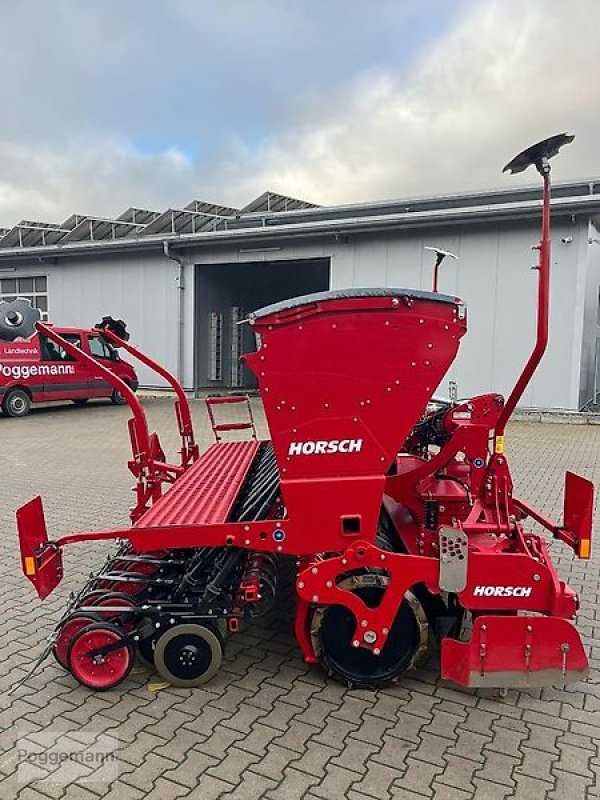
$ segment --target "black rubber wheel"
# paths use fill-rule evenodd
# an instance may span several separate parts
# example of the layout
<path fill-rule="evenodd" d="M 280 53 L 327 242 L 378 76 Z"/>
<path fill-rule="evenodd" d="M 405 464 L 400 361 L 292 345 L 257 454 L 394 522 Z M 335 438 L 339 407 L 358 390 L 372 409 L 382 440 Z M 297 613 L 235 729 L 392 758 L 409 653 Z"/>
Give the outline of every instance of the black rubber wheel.
<path fill-rule="evenodd" d="M 80 399 L 75 399 L 71 401 L 77 406 L 83 406 L 87 404 L 88 402 L 88 398 L 78 398 Z"/>
<path fill-rule="evenodd" d="M 117 405 L 119 406 L 127 404 L 127 400 L 119 390 L 113 389 L 111 396 L 111 401 L 113 405 Z M 130 383 L 126 382 L 129 387 L 131 388 Z"/>
<path fill-rule="evenodd" d="M 319 658 L 322 666 L 330 675 L 352 687 L 361 688 L 376 688 L 395 682 L 413 665 L 426 644 L 426 618 L 418 600 L 408 591 L 400 606 L 388 635 L 378 655 L 364 647 L 353 645 L 356 623 L 353 613 L 346 606 L 334 605 L 320 608 L 314 613 L 320 615 L 316 632 Z M 378 606 L 382 590 L 374 587 L 354 589 L 368 607 Z"/>
<path fill-rule="evenodd" d="M 182 623 L 174 626 L 159 636 L 154 651 L 154 665 L 160 676 L 174 686 L 190 688 L 202 685 L 211 679 L 217 672 L 221 664 L 223 655 L 223 645 L 221 637 L 215 630 L 196 623 Z"/>
<path fill-rule="evenodd" d="M 29 413 L 31 406 L 31 399 L 28 393 L 22 389 L 16 388 L 8 391 L 2 402 L 2 409 L 6 415 L 14 418 L 23 417 Z"/>

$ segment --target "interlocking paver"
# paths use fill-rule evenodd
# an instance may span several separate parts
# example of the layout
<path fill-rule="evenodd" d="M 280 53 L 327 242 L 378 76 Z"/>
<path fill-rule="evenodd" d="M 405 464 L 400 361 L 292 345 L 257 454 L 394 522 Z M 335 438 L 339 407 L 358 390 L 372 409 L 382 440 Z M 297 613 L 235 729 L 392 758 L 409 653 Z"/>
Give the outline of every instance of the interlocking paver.
<path fill-rule="evenodd" d="M 397 739 L 384 739 L 383 747 L 366 741 L 360 741 L 349 736 L 340 752 L 336 751 L 331 759 L 330 763 L 355 771 L 362 772 L 365 768 L 366 761 L 370 758 L 393 767 L 399 760 L 398 756 L 401 748 Z"/>
<path fill-rule="evenodd" d="M 442 773 L 443 767 L 426 762 L 411 754 L 411 756 L 406 759 L 407 767 L 401 778 L 397 779 L 396 785 L 403 789 L 411 789 L 416 792 L 423 792 L 430 789 L 436 776 Z"/>
<path fill-rule="evenodd" d="M 455 786 L 435 783 L 434 782 L 433 787 L 434 792 L 433 796 L 433 800 L 469 800 L 473 795 L 471 790 L 464 790 Z"/>
<path fill-rule="evenodd" d="M 390 788 L 394 782 L 398 774 L 396 768 L 384 765 L 371 761 L 367 763 L 367 770 L 360 780 L 355 782 L 351 787 L 356 791 L 371 797 L 377 798 L 380 800 L 390 796 Z"/>
<path fill-rule="evenodd" d="M 512 795 L 512 789 L 496 783 L 475 777 L 473 780 L 475 787 L 475 798 L 483 800 L 504 800 Z"/>
<path fill-rule="evenodd" d="M 313 788 L 311 793 L 325 800 L 330 800 L 336 798 L 346 797 L 349 789 L 357 780 L 357 772 L 331 763 L 326 768 L 326 776 L 318 785 Z"/>
<path fill-rule="evenodd" d="M 124 782 L 137 788 L 145 792 L 149 792 L 153 787 L 155 781 L 163 775 L 168 778 L 173 778 L 172 771 L 174 771 L 174 762 L 159 755 L 155 752 L 151 750 L 141 764 L 130 771 L 123 770 L 121 778 Z M 177 770 L 181 768 L 181 764 L 178 764 Z"/>
<path fill-rule="evenodd" d="M 515 776 L 521 774 L 542 780 L 547 780 L 551 773 L 557 758 L 554 754 L 545 752 L 523 745 L 521 749 L 523 755 L 523 759 L 520 765 L 515 769 Z"/>
<path fill-rule="evenodd" d="M 284 779 L 277 785 L 276 789 L 270 791 L 264 796 L 270 800 L 297 800 L 302 797 L 309 789 L 319 782 L 318 778 L 296 769 L 293 767 L 288 767 L 284 772 Z"/>
<path fill-rule="evenodd" d="M 3 471 L 0 522 L 3 551 L 0 572 L 0 800 L 96 800 L 169 800 L 177 798 L 268 800 L 368 800 L 372 798 L 473 800 L 600 798 L 600 552 L 589 562 L 577 562 L 558 544 L 551 549 L 563 577 L 583 593 L 579 624 L 591 653 L 593 670 L 589 679 L 570 686 L 510 693 L 503 699 L 494 691 L 462 691 L 438 680 L 437 653 L 398 685 L 375 692 L 350 690 L 303 663 L 293 641 L 292 600 L 229 640 L 222 670 L 210 684 L 197 690 L 167 688 L 153 694 L 147 690 L 151 674 L 137 670 L 116 690 L 97 696 L 78 686 L 51 659 L 13 696 L 5 692 L 25 673 L 61 611 L 69 589 L 78 587 L 87 574 L 101 564 L 105 548 L 98 543 L 71 549 L 65 553 L 65 582 L 42 606 L 21 574 L 14 530 L 14 509 L 37 493 L 43 493 L 51 536 L 84 528 L 110 527 L 125 523 L 130 500 L 125 410 L 92 403 L 84 412 L 67 406 L 35 410 L 26 421 L 0 420 L 4 452 L 12 453 L 12 469 Z M 507 440 L 517 489 L 533 503 L 560 518 L 562 473 L 567 467 L 600 481 L 600 426 L 512 424 Z M 118 736 L 119 777 L 111 784 L 17 784 L 16 742 L 20 731 L 42 729 Z M 164 400 L 145 401 L 152 427 L 171 425 L 171 406 Z M 211 441 L 202 403 L 192 403 L 201 445 Z M 172 453 L 179 444 L 171 426 L 161 442 Z M 266 430 L 257 408 L 260 430 Z"/>
<path fill-rule="evenodd" d="M 556 788 L 550 795 L 551 800 L 564 800 L 564 798 L 586 798 L 588 791 L 593 784 L 593 777 L 584 776 L 571 772 L 567 772 L 555 767 L 553 774 L 556 780 Z"/>

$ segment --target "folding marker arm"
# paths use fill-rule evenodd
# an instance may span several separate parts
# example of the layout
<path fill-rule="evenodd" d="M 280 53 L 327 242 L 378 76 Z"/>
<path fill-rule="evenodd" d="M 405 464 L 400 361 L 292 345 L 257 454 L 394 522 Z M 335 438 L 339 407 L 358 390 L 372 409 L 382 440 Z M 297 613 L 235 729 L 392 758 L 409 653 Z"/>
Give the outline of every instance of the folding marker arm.
<path fill-rule="evenodd" d="M 175 376 L 153 359 L 134 346 L 117 335 L 109 327 L 96 328 L 102 336 L 115 346 L 123 349 L 139 361 L 147 366 L 166 380 L 176 393 L 175 411 L 179 432 L 182 440 L 181 461 L 183 468 L 198 459 L 199 449 L 195 440 L 189 402 L 184 390 L 180 383 Z"/>
<path fill-rule="evenodd" d="M 560 526 L 536 508 L 519 499 L 513 498 L 514 505 L 526 515 L 535 520 L 554 535 L 558 539 L 572 548 L 579 558 L 588 560 L 591 556 L 591 542 L 593 522 L 594 484 L 590 481 L 572 472 L 566 472 L 565 480 L 563 524 Z"/>

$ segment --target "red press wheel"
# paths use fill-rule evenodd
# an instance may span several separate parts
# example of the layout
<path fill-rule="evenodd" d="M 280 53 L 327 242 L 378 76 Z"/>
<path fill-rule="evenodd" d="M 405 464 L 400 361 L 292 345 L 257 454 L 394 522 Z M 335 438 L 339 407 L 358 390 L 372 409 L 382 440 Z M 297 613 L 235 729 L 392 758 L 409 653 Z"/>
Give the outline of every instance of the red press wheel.
<path fill-rule="evenodd" d="M 95 592 L 101 589 L 103 593 L 111 590 L 115 583 L 114 579 L 112 580 L 108 580 L 98 577 L 93 580 L 94 592 Z"/>
<path fill-rule="evenodd" d="M 144 580 L 144 576 L 150 576 L 158 570 L 157 565 L 137 562 L 130 562 L 126 568 L 121 571 L 124 576 L 128 574 L 137 579 L 134 581 L 115 581 L 110 587 L 112 592 L 130 594 L 134 595 L 146 588 L 147 584 Z"/>
<path fill-rule="evenodd" d="M 57 638 L 53 646 L 53 654 L 59 664 L 66 669 L 68 669 L 68 652 L 71 642 L 77 633 L 85 627 L 96 622 L 100 622 L 101 618 L 97 615 L 93 613 L 83 612 L 75 612 L 64 621 L 61 627 Z"/>
<path fill-rule="evenodd" d="M 80 683 L 88 688 L 103 691 L 112 688 L 125 679 L 132 667 L 134 659 L 133 648 L 119 628 L 107 622 L 99 622 L 83 628 L 72 640 L 68 653 L 68 666 L 72 674 Z M 106 646 L 120 643 L 122 645 L 102 655 L 92 655 L 95 651 Z"/>
<path fill-rule="evenodd" d="M 102 598 L 106 595 L 107 591 L 103 589 L 96 589 L 86 593 L 78 604 L 78 608 L 88 606 L 93 606 Z"/>
<path fill-rule="evenodd" d="M 129 595 L 121 593 L 103 593 L 102 598 L 98 599 L 95 605 L 98 609 L 98 615 L 101 619 L 113 621 L 118 618 L 118 626 L 124 631 L 128 633 L 132 631 L 136 626 L 137 619 L 135 614 L 125 614 L 125 612 L 140 608 Z M 120 609 L 117 611 L 108 611 L 100 610 L 104 607 L 109 607 L 112 609 Z"/>

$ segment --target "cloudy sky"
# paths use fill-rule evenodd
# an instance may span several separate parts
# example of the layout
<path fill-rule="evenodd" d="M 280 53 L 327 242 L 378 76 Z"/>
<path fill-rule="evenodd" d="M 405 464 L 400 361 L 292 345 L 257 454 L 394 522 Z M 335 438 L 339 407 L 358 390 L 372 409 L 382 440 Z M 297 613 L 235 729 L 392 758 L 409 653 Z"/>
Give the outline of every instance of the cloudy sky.
<path fill-rule="evenodd" d="M 58 222 L 74 212 L 111 217 L 131 205 L 153 209 L 182 206 L 194 198 L 241 206 L 267 188 L 325 204 L 440 193 L 532 181 L 533 175 L 508 179 L 500 169 L 518 150 L 547 135 L 568 130 L 578 137 L 555 164 L 556 179 L 600 175 L 600 83 L 598 76 L 600 2 L 595 0 L 335 0 L 55 0 L 0 0 L 0 74 L 2 78 L 0 125 L 0 226 L 10 226 L 22 218 Z"/>

